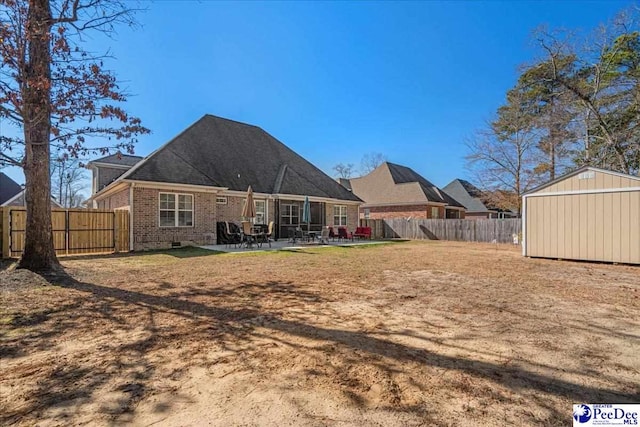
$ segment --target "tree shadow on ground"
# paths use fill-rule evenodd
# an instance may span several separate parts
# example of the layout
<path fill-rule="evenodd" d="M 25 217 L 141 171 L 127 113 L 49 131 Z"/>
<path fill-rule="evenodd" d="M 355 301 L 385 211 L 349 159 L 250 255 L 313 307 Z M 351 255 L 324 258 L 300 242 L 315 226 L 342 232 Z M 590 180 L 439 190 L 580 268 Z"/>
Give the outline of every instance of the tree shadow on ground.
<path fill-rule="evenodd" d="M 187 338 L 185 332 L 171 327 L 167 319 L 177 315 L 193 323 L 189 331 L 204 338 L 203 347 L 216 346 L 239 356 L 251 358 L 253 354 L 245 352 L 257 339 L 279 341 L 291 347 L 299 346 L 296 339 L 300 338 L 316 342 L 327 354 L 338 353 L 342 359 L 334 371 L 346 387 L 345 393 L 356 406 L 363 406 L 362 396 L 356 391 L 365 386 L 358 377 L 350 374 L 349 367 L 368 362 L 389 377 L 394 373 L 387 360 L 394 360 L 398 365 L 411 364 L 459 372 L 470 377 L 484 379 L 516 392 L 529 391 L 531 395 L 552 395 L 576 402 L 631 403 L 640 400 L 640 392 L 622 393 L 616 390 L 568 381 L 548 374 L 533 372 L 518 366 L 489 362 L 485 360 L 444 355 L 386 339 L 382 334 L 323 327 L 310 324 L 302 318 L 292 319 L 263 305 L 261 296 L 268 292 L 281 303 L 276 310 L 299 306 L 301 302 L 317 305 L 327 300 L 315 292 L 307 292 L 292 283 L 267 282 L 261 283 L 244 283 L 230 289 L 194 284 L 185 290 L 176 293 L 170 283 L 161 283 L 154 289 L 142 292 L 80 281 L 68 275 L 48 277 L 51 283 L 72 291 L 73 301 L 37 312 L 14 317 L 10 326 L 16 328 L 47 325 L 17 337 L 9 337 L 8 344 L 3 344 L 3 355 L 11 358 L 58 345 L 67 345 L 61 337 L 71 328 L 85 328 L 87 336 L 98 324 L 114 335 L 113 343 L 100 343 L 101 363 L 92 365 L 87 362 L 94 354 L 86 351 L 79 359 L 68 360 L 62 353 L 31 388 L 31 397 L 27 404 L 13 412 L 0 415 L 0 423 L 12 423 L 24 417 L 37 418 L 42 411 L 54 408 L 68 418 L 81 405 L 94 405 L 96 412 L 105 414 L 120 422 L 129 420 L 136 405 L 144 396 L 155 392 L 148 387 L 152 376 L 181 376 L 181 371 L 168 374 L 161 369 L 173 357 L 196 357 L 190 349 L 160 356 L 152 350 L 180 347 Z M 96 403 L 93 396 L 96 390 L 115 383 L 117 399 L 108 403 Z M 411 412 L 428 420 L 424 406 L 414 405 L 399 407 L 389 403 L 388 410 Z M 562 417 L 552 405 L 540 405 L 551 411 L 550 421 Z M 172 401 L 157 401 L 157 407 L 170 410 Z M 118 341 L 119 333 L 126 335 L 128 341 L 124 344 Z M 464 391 L 468 384 L 461 382 L 455 386 Z M 279 333 L 265 336 L 264 330 Z"/>
<path fill-rule="evenodd" d="M 123 258 L 137 258 L 152 255 L 166 255 L 177 258 L 188 258 L 212 256 L 224 254 L 228 252 L 199 248 L 201 247 L 190 246 L 177 248 L 156 250 L 117 253 L 110 253 L 90 255 L 73 255 L 61 257 L 60 260 L 64 261 L 100 259 Z"/>
<path fill-rule="evenodd" d="M 219 322 L 240 321 L 261 317 L 264 327 L 293 336 L 320 341 L 330 341 L 352 349 L 380 356 L 392 358 L 398 361 L 415 361 L 431 366 L 461 371 L 479 377 L 487 378 L 514 390 L 528 389 L 580 401 L 631 403 L 640 399 L 640 393 L 625 394 L 609 389 L 579 384 L 525 370 L 515 366 L 506 366 L 481 360 L 473 360 L 438 354 L 421 349 L 371 336 L 365 333 L 321 327 L 284 319 L 253 309 L 233 309 L 221 307 L 212 307 L 202 303 L 114 288 L 78 281 L 68 276 L 64 280 L 56 282 L 62 286 L 89 293 L 98 297 L 118 300 L 130 304 L 140 304 L 157 310 L 168 310 L 179 316 L 205 316 Z"/>

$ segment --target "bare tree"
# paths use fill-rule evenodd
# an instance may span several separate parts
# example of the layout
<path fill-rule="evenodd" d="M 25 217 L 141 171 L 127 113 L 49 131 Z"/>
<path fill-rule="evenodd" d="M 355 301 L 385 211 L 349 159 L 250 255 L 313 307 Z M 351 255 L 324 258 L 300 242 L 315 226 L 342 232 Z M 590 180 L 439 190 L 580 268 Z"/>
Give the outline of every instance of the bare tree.
<path fill-rule="evenodd" d="M 24 252 L 18 266 L 36 271 L 49 271 L 59 269 L 53 245 L 50 203 L 50 155 L 52 146 L 65 150 L 73 157 L 95 151 L 105 153 L 115 147 L 131 153 L 137 135 L 149 132 L 136 117 L 130 116 L 118 105 L 127 98 L 118 86 L 115 76 L 104 68 L 103 57 L 94 56 L 81 48 L 82 37 L 90 31 L 113 32 L 118 24 L 135 24 L 131 3 L 118 0 L 3 0 L 0 6 L 0 119 L 5 119 L 22 131 L 22 137 L 13 137 L 6 134 L 0 135 L 0 157 L 4 163 L 22 167 L 25 173 L 27 214 Z M 92 145 L 87 142 L 88 135 L 91 141 L 100 141 L 105 143 Z"/>
<path fill-rule="evenodd" d="M 360 172 L 362 175 L 366 175 L 375 169 L 387 160 L 386 155 L 376 152 L 371 152 L 363 156 L 361 161 Z"/>
<path fill-rule="evenodd" d="M 354 173 L 354 164 L 350 163 L 346 164 L 342 163 L 337 163 L 332 169 L 336 172 L 337 176 L 337 178 L 343 178 L 347 179 L 352 177 Z"/>
<path fill-rule="evenodd" d="M 51 168 L 52 196 L 64 207 L 79 207 L 85 198 L 84 192 L 87 188 L 87 176 L 86 171 L 79 159 L 66 157 L 63 155 L 58 155 L 52 159 Z"/>
<path fill-rule="evenodd" d="M 534 170 L 538 160 L 536 148 L 540 139 L 526 110 L 524 103 L 525 99 L 522 92 L 517 90 L 513 90 L 508 93 L 507 104 L 499 109 L 497 119 L 487 125 L 486 129 L 480 132 L 466 144 L 470 153 L 466 156 L 468 166 L 472 171 L 492 204 L 503 209 L 515 209 L 519 214 L 521 209 L 521 196 L 539 182 L 539 176 Z"/>

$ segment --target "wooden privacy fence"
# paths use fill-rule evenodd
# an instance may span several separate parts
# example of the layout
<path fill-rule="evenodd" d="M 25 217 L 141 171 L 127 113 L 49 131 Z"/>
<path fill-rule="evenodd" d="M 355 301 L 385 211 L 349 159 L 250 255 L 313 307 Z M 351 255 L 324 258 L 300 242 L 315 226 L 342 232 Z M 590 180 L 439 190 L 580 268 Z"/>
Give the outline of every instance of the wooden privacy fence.
<path fill-rule="evenodd" d="M 474 220 L 462 219 L 432 219 L 397 218 L 391 219 L 361 220 L 361 225 L 372 227 L 372 237 L 377 238 L 395 238 L 418 239 L 463 241 L 482 242 L 513 243 L 513 234 L 521 236 L 521 219 L 478 219 Z"/>
<path fill-rule="evenodd" d="M 129 251 L 129 212 L 125 210 L 60 209 L 52 209 L 52 224 L 54 245 L 57 256 L 123 252 Z M 20 257 L 24 249 L 26 225 L 26 209 L 22 207 L 5 207 L 1 209 L 0 231 L 0 240 L 3 258 Z"/>

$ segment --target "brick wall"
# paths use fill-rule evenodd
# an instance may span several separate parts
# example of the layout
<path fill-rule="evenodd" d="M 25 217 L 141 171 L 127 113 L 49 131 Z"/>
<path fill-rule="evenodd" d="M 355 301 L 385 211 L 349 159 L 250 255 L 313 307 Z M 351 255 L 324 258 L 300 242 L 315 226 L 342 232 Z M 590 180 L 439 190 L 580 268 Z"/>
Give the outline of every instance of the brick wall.
<path fill-rule="evenodd" d="M 434 218 L 432 215 L 432 205 L 423 204 L 425 205 L 412 205 L 390 206 L 363 208 L 361 209 L 363 213 L 365 208 L 370 210 L 369 218 L 372 219 L 399 218 L 406 218 L 410 217 L 415 218 L 424 218 L 429 219 Z M 445 208 L 442 206 L 437 206 L 438 210 L 438 218 L 445 218 Z"/>
<path fill-rule="evenodd" d="M 216 239 L 216 210 L 217 206 L 215 202 L 216 193 L 208 193 L 184 191 L 171 191 L 134 187 L 133 219 L 132 223 L 134 238 L 134 250 L 157 249 L 170 248 L 173 242 L 179 242 L 183 245 L 195 245 L 215 243 Z M 194 227 L 159 227 L 159 192 L 189 194 L 194 195 Z"/>
<path fill-rule="evenodd" d="M 485 219 L 489 218 L 489 213 L 475 212 L 477 213 L 468 213 L 467 211 L 466 215 L 466 219 Z"/>
<path fill-rule="evenodd" d="M 359 225 L 358 210 L 358 205 L 349 204 L 342 206 L 347 206 L 347 229 L 353 231 Z M 325 221 L 326 225 L 334 226 L 334 206 L 342 204 L 338 203 L 326 203 L 325 208 L 325 213 L 326 217 Z"/>
<path fill-rule="evenodd" d="M 224 221 L 239 222 L 241 219 L 241 214 L 243 207 L 244 197 L 227 196 L 227 204 L 217 204 L 216 208 L 217 210 L 217 221 Z"/>
<path fill-rule="evenodd" d="M 229 221 L 238 223 L 242 220 L 241 215 L 244 204 L 245 197 L 227 196 L 227 204 L 217 204 L 217 221 Z M 273 200 L 267 200 L 267 215 L 266 224 L 270 221 L 275 221 L 275 204 Z M 265 199 L 255 197 L 256 201 Z M 222 198 L 226 196 L 218 196 Z"/>

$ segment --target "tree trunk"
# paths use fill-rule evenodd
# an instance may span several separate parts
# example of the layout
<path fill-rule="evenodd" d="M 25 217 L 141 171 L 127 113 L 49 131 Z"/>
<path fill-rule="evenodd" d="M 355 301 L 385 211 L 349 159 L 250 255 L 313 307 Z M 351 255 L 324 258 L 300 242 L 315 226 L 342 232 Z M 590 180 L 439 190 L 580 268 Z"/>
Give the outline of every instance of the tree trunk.
<path fill-rule="evenodd" d="M 22 86 L 22 92 L 24 103 L 24 113 L 25 155 L 24 168 L 26 180 L 25 192 L 26 204 L 26 217 L 25 248 L 18 267 L 40 272 L 46 272 L 58 269 L 59 265 L 56 256 L 53 243 L 50 196 L 51 192 L 50 168 L 51 86 L 51 69 L 50 33 L 52 20 L 49 0 L 30 0 L 27 22 L 29 60 L 25 70 L 26 79 Z"/>

